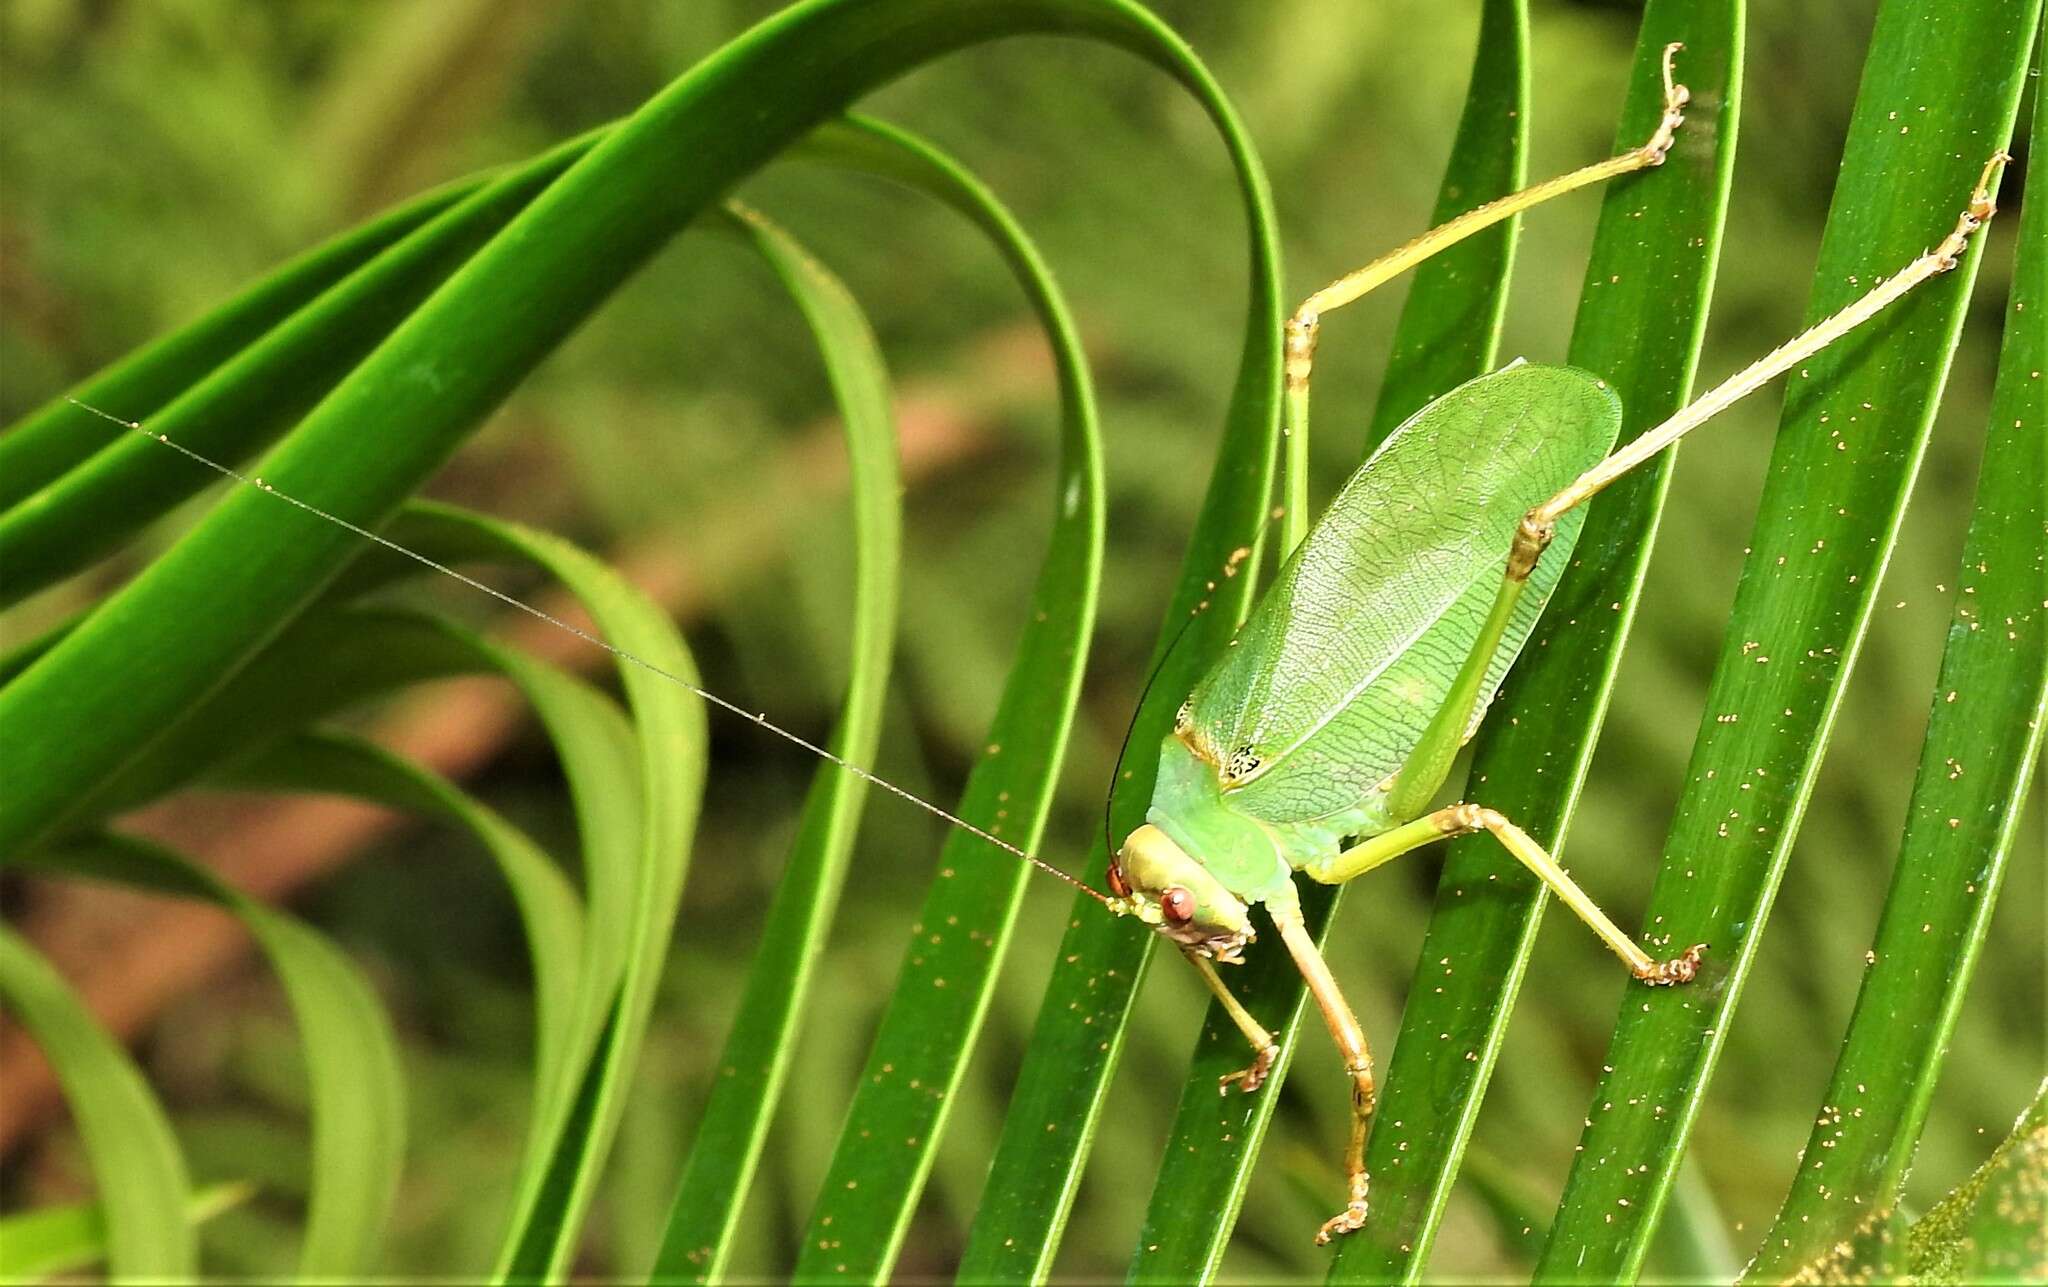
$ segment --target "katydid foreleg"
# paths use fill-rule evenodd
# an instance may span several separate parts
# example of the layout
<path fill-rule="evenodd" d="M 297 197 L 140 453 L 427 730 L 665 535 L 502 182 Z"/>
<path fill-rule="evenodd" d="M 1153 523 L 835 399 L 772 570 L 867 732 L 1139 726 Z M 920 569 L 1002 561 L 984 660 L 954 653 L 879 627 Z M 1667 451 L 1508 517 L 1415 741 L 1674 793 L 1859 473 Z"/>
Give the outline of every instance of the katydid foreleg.
<path fill-rule="evenodd" d="M 1237 1085 L 1245 1093 L 1256 1091 L 1265 1080 L 1279 1052 L 1279 1046 L 1273 1035 L 1256 1020 L 1223 982 L 1209 958 L 1191 950 L 1184 950 L 1183 955 L 1194 965 L 1213 994 L 1253 1048 L 1254 1060 L 1248 1067 L 1218 1077 L 1218 1093 L 1227 1093 L 1230 1086 Z"/>
<path fill-rule="evenodd" d="M 1690 96 L 1687 87 L 1675 80 L 1674 59 L 1683 44 L 1671 43 L 1663 52 L 1664 111 L 1652 135 L 1638 147 L 1483 204 L 1431 230 L 1315 292 L 1299 306 L 1285 327 L 1285 413 L 1282 430 L 1290 439 L 1290 453 L 1305 453 L 1309 384 L 1322 316 L 1365 297 L 1381 285 L 1465 239 L 1512 216 L 1579 189 L 1662 164 L 1673 143 Z M 1289 468 L 1285 511 L 1290 530 L 1297 539 L 1307 512 L 1304 468 Z"/>

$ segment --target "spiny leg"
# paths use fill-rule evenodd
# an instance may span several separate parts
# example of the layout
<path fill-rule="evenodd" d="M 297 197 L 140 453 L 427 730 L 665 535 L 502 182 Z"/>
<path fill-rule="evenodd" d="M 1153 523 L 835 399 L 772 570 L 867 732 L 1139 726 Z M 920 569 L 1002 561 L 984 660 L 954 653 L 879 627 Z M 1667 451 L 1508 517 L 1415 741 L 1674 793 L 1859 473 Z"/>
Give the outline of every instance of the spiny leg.
<path fill-rule="evenodd" d="M 1321 1246 L 1335 1236 L 1361 1228 L 1367 1216 L 1369 1183 L 1365 1165 L 1365 1150 L 1377 1097 L 1372 1060 L 1362 1027 L 1339 988 L 1298 910 L 1275 911 L 1274 920 L 1281 936 L 1315 1000 L 1352 1081 L 1352 1125 L 1345 1157 L 1348 1198 L 1345 1210 L 1323 1224 L 1314 1241 Z"/>
<path fill-rule="evenodd" d="M 1204 981 L 1254 1049 L 1254 1060 L 1249 1066 L 1218 1078 L 1219 1094 L 1226 1093 L 1231 1085 L 1238 1085 L 1245 1094 L 1256 1091 L 1266 1078 L 1279 1052 L 1279 1047 L 1272 1034 L 1259 1023 L 1228 989 L 1210 959 L 1191 950 L 1184 950 L 1184 955 L 1197 969 Z"/>
<path fill-rule="evenodd" d="M 1619 928 L 1539 843 L 1497 811 L 1471 802 L 1446 807 L 1367 840 L 1336 856 L 1310 865 L 1306 870 L 1312 878 L 1325 883 L 1341 883 L 1436 840 L 1484 831 L 1491 833 L 1507 851 L 1547 885 L 1625 963 L 1636 978 L 1653 986 L 1690 982 L 1695 977 L 1705 944 L 1695 944 L 1677 957 L 1664 960 L 1653 958 Z"/>
<path fill-rule="evenodd" d="M 1285 411 L 1282 431 L 1291 438 L 1286 511 L 1289 532 L 1298 532 L 1307 517 L 1304 470 L 1293 467 L 1295 455 L 1305 451 L 1309 384 L 1321 317 L 1361 298 L 1376 288 L 1441 251 L 1509 217 L 1586 186 L 1662 164 L 1683 121 L 1690 91 L 1675 80 L 1674 57 L 1683 45 L 1673 42 L 1663 50 L 1663 116 L 1650 138 L 1636 148 L 1487 203 L 1421 235 L 1388 254 L 1318 290 L 1300 305 L 1285 326 Z M 1296 543 L 1286 539 L 1284 549 Z"/>
<path fill-rule="evenodd" d="M 1994 194 L 2003 165 L 2011 158 L 1999 151 L 1987 161 L 1969 201 L 1952 231 L 1936 246 L 1859 299 L 1763 357 L 1660 424 L 1612 454 L 1551 499 L 1531 509 L 1519 525 L 1508 562 L 1507 576 L 1510 581 L 1525 581 L 1554 532 L 1557 519 L 1736 402 L 1853 331 L 1919 285 L 1956 267 L 1973 233 L 1996 213 Z"/>

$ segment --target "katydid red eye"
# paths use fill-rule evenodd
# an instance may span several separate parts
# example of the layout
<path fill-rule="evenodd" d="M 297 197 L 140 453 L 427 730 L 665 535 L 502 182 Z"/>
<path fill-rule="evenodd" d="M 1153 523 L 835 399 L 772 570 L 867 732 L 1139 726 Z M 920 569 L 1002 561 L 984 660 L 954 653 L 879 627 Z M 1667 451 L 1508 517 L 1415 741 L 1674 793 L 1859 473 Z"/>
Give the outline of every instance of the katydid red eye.
<path fill-rule="evenodd" d="M 1188 889 L 1181 887 L 1172 887 L 1163 892 L 1160 899 L 1161 908 L 1167 919 L 1179 924 L 1186 924 L 1195 917 L 1195 898 Z"/>
<path fill-rule="evenodd" d="M 1122 875 L 1120 865 L 1113 859 L 1107 867 L 1106 877 L 1107 883 L 1112 893 L 1121 898 L 1128 898 L 1131 892 L 1129 887 Z"/>

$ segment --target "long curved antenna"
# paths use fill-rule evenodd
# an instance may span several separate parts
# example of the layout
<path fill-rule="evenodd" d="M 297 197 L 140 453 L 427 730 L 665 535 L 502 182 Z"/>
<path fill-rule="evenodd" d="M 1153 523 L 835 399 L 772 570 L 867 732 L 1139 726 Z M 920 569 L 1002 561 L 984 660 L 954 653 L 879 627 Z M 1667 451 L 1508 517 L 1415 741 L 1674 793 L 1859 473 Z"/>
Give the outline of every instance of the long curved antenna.
<path fill-rule="evenodd" d="M 214 460 L 164 435 L 68 396 L 66 400 L 84 411 L 158 442 L 237 483 L 248 486 L 450 578 L 582 640 L 686 690 L 707 703 L 749 721 L 849 773 L 900 798 L 1080 890 L 1113 911 L 1121 911 L 1116 902 L 1060 868 L 925 799 L 770 721 L 764 713 L 752 712 L 663 667 L 638 656 L 544 610 L 366 528 L 281 491 L 269 483 Z"/>

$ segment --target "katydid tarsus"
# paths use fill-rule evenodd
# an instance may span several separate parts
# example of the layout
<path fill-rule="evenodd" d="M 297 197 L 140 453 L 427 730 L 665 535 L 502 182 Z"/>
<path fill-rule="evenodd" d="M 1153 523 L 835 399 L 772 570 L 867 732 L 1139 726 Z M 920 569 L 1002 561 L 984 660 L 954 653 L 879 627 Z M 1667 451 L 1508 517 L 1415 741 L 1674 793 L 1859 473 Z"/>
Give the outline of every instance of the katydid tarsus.
<path fill-rule="evenodd" d="M 1852 304 L 1747 367 L 1668 420 L 1614 451 L 1622 416 L 1616 396 L 1592 373 L 1519 361 L 1443 394 L 1390 434 L 1304 535 L 1303 451 L 1313 357 L 1322 318 L 1468 235 L 1561 194 L 1661 164 L 1682 124 L 1687 94 L 1672 72 L 1677 44 L 1664 51 L 1664 116 L 1642 146 L 1490 203 L 1435 229 L 1312 295 L 1286 324 L 1283 421 L 1290 440 L 1281 570 L 1222 655 L 1187 697 L 1160 748 L 1159 772 L 1147 818 L 1109 857 L 1107 896 L 1053 865 L 749 710 L 512 596 L 103 409 L 84 409 L 160 442 L 205 466 L 457 580 L 660 676 L 1088 893 L 1114 914 L 1136 916 L 1176 943 L 1242 1031 L 1254 1052 L 1249 1066 L 1220 1079 L 1219 1091 L 1257 1091 L 1279 1051 L 1275 1039 L 1229 991 L 1214 962 L 1236 963 L 1255 936 L 1248 908 L 1261 903 L 1319 1007 L 1353 1082 L 1345 1209 L 1321 1227 L 1318 1242 L 1361 1227 L 1368 1212 L 1364 1149 L 1376 1095 L 1366 1036 L 1305 926 L 1292 876 L 1339 884 L 1441 838 L 1484 831 L 1546 883 L 1646 985 L 1681 984 L 1696 976 L 1704 943 L 1659 960 L 1613 923 L 1537 842 L 1480 800 L 1429 808 L 1556 587 L 1590 497 L 1716 414 L 1850 332 L 1918 285 L 1955 266 L 1973 232 L 1990 218 L 2003 155 L 1991 157 L 1954 228 L 1931 249 Z"/>

